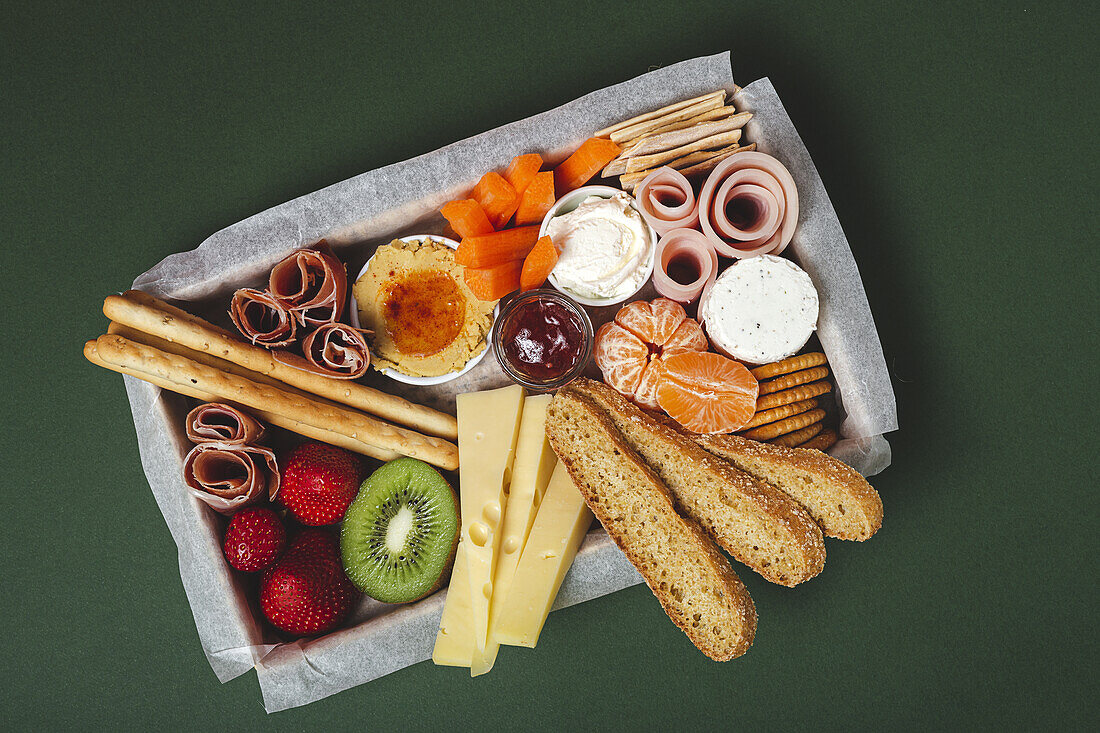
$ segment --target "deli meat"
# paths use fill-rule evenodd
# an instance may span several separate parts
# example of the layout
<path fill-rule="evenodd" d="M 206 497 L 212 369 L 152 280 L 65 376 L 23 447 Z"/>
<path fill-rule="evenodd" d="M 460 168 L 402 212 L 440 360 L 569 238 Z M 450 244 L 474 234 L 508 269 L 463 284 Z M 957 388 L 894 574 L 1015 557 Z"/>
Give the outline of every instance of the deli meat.
<path fill-rule="evenodd" d="M 229 314 L 238 331 L 254 345 L 270 348 L 287 346 L 295 340 L 297 333 L 296 321 L 288 309 L 268 292 L 250 288 L 241 288 L 234 293 L 230 305 Z"/>
<path fill-rule="evenodd" d="M 197 445 L 187 454 L 184 463 L 184 479 L 191 493 L 220 513 L 229 514 L 245 506 L 267 499 L 275 499 L 280 483 L 280 475 L 274 452 L 267 447 L 223 442 L 205 442 Z"/>
<path fill-rule="evenodd" d="M 717 165 L 704 183 L 699 196 L 699 214 L 700 226 L 718 254 L 727 257 L 743 258 L 782 252 L 791 241 L 798 218 L 798 195 L 793 178 L 781 162 L 771 156 L 760 152 L 744 152 L 732 155 Z"/>
<path fill-rule="evenodd" d="M 695 195 L 691 184 L 685 176 L 678 171 L 666 166 L 658 169 L 646 177 L 635 190 L 635 196 L 640 210 L 647 222 L 658 234 L 663 235 L 674 229 L 696 227 L 699 222 L 699 212 Z"/>
<path fill-rule="evenodd" d="M 186 417 L 186 434 L 191 441 L 197 443 L 212 441 L 237 445 L 258 443 L 266 432 L 264 426 L 254 418 L 238 409 L 223 403 L 205 403 L 192 410 Z"/>
<path fill-rule="evenodd" d="M 366 374 L 370 361 L 369 348 L 361 331 L 341 323 L 328 323 L 320 326 L 304 338 L 301 345 L 303 356 L 283 351 L 274 352 L 273 357 L 283 364 L 315 373 L 327 377 L 339 379 L 356 379 Z"/>
<path fill-rule="evenodd" d="M 321 240 L 314 249 L 308 248 L 296 250 L 281 261 L 271 270 L 268 292 L 291 313 L 301 326 L 312 327 L 338 321 L 342 318 L 347 300 L 347 277 L 345 267 L 334 255 L 325 241 Z"/>

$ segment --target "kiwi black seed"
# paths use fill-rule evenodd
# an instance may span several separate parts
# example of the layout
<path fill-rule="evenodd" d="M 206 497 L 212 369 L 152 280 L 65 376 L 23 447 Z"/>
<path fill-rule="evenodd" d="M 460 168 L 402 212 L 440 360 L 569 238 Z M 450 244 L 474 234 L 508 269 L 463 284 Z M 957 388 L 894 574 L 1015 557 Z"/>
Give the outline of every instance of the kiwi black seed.
<path fill-rule="evenodd" d="M 385 464 L 364 481 L 355 499 L 347 510 L 341 526 L 341 552 L 344 569 L 350 580 L 365 594 L 380 601 L 391 603 L 404 603 L 417 600 L 438 589 L 451 569 L 459 537 L 458 498 L 449 483 L 433 468 L 424 462 L 410 458 L 400 458 Z"/>

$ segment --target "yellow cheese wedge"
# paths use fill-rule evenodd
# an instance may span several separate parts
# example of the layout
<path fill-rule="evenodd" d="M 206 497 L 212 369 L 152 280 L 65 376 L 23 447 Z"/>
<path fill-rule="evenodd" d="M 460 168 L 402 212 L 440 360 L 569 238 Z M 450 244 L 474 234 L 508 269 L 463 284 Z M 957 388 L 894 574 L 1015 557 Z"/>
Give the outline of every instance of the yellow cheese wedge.
<path fill-rule="evenodd" d="M 474 650 L 474 637 L 471 623 L 472 619 L 465 549 L 465 543 L 460 541 L 456 554 L 452 574 L 432 657 L 434 663 L 438 665 L 470 667 Z"/>
<path fill-rule="evenodd" d="M 494 638 L 494 625 L 499 615 L 499 599 L 506 597 L 514 576 L 524 545 L 557 460 L 545 434 L 546 411 L 552 399 L 551 395 L 528 396 L 524 402 L 510 486 L 508 490 L 507 507 L 502 527 L 490 607 L 490 621 L 486 645 L 483 652 L 475 653 L 472 659 L 471 676 L 477 676 L 491 670 L 500 644 Z"/>
<path fill-rule="evenodd" d="M 494 577 L 507 498 L 506 489 L 510 480 L 524 398 L 524 388 L 515 385 L 501 389 L 457 395 L 460 497 L 462 528 L 461 540 L 466 546 L 467 581 L 470 589 L 471 622 L 476 650 L 485 650 Z"/>
<path fill-rule="evenodd" d="M 494 627 L 494 639 L 503 644 L 531 647 L 535 646 L 553 602 L 592 520 L 592 516 L 580 493 L 573 484 L 563 464 L 558 463 L 541 502 L 507 595 L 498 600 L 500 607 L 498 620 Z"/>

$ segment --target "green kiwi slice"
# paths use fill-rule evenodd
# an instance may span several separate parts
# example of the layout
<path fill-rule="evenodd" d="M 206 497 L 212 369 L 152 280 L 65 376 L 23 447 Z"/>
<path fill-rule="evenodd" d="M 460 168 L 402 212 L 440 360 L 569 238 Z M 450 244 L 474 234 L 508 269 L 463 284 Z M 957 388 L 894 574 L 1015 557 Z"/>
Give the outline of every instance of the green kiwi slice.
<path fill-rule="evenodd" d="M 348 577 L 359 590 L 371 597 L 387 603 L 405 603 L 417 600 L 437 590 L 453 563 L 459 536 L 458 500 L 451 486 L 435 469 L 422 461 L 410 458 L 401 458 L 386 463 L 363 482 L 358 494 L 346 512 L 341 525 L 341 551 L 343 567 Z"/>

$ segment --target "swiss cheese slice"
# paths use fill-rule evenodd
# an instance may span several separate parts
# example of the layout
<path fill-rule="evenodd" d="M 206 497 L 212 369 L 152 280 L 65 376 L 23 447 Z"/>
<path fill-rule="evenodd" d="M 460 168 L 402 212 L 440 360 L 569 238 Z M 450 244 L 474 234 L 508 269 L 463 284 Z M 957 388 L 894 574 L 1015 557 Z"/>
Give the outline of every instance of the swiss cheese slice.
<path fill-rule="evenodd" d="M 474 650 L 474 638 L 472 624 L 472 615 L 465 550 L 465 542 L 460 541 L 457 549 L 451 579 L 444 605 L 443 613 L 432 656 L 433 662 L 438 665 L 470 667 Z"/>
<path fill-rule="evenodd" d="M 494 390 L 461 394 L 457 398 L 460 494 L 462 530 L 461 541 L 465 546 L 466 562 L 475 650 L 485 651 L 494 577 L 507 498 L 506 489 L 509 483 L 519 430 L 524 394 L 522 386 L 514 385 Z"/>
<path fill-rule="evenodd" d="M 503 644 L 534 647 L 560 587 L 592 522 L 592 516 L 583 498 L 572 482 L 563 464 L 559 462 L 555 468 L 524 547 L 507 595 L 497 600 L 500 605 L 494 629 L 494 640 Z"/>
<path fill-rule="evenodd" d="M 524 401 L 511 481 L 508 490 L 507 507 L 501 531 L 490 608 L 490 623 L 484 652 L 473 656 L 471 670 L 472 677 L 488 672 L 494 663 L 499 643 L 494 638 L 494 625 L 499 616 L 499 599 L 505 598 L 511 585 L 525 543 L 536 515 L 539 504 L 550 480 L 557 459 L 545 435 L 546 411 L 552 399 L 551 395 L 528 396 Z"/>

